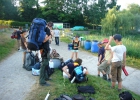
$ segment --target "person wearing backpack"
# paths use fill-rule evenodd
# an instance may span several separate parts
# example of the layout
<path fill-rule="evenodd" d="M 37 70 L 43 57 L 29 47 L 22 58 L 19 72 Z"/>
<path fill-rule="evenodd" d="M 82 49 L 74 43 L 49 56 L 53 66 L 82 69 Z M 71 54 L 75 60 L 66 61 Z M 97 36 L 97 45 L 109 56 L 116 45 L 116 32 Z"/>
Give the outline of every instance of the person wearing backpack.
<path fill-rule="evenodd" d="M 75 55 L 76 60 L 78 57 L 78 49 L 80 48 L 80 44 L 79 37 L 77 34 L 75 38 L 72 42 L 73 46 L 73 48 L 71 58 L 72 60 L 74 55 Z"/>
<path fill-rule="evenodd" d="M 25 60 L 27 48 L 27 42 L 25 37 L 26 35 L 26 30 L 24 30 L 20 33 L 21 37 L 21 46 L 23 53 L 23 69 L 25 66 Z"/>
<path fill-rule="evenodd" d="M 48 22 L 48 23 L 45 29 L 46 35 L 46 36 L 43 42 L 42 47 L 43 52 L 42 53 L 42 62 L 40 70 L 40 74 L 39 81 L 40 85 L 45 86 L 50 86 L 50 84 L 49 84 L 45 81 L 50 79 L 49 78 L 47 71 L 46 72 L 47 67 L 49 67 L 50 54 L 49 39 L 51 38 L 51 34 L 50 30 L 52 30 L 53 24 L 52 22 Z"/>
<path fill-rule="evenodd" d="M 21 41 L 20 38 L 21 40 L 21 35 L 20 35 L 22 31 L 22 28 L 20 26 L 19 29 L 17 32 L 17 39 L 18 51 L 20 50 L 20 45 Z"/>
<path fill-rule="evenodd" d="M 63 73 L 64 76 L 62 77 L 69 78 L 69 80 L 72 80 L 73 76 L 74 69 L 82 64 L 82 59 L 78 58 L 73 62 L 75 63 L 70 63 L 62 68 L 63 72 Z M 83 73 L 86 74 L 88 73 L 86 68 L 86 71 Z M 84 68 L 83 67 L 83 69 L 84 69 Z"/>
<path fill-rule="evenodd" d="M 110 36 L 109 42 L 108 42 L 106 47 L 108 48 L 112 41 L 113 39 L 116 44 L 116 46 L 111 47 L 111 53 L 112 59 L 110 58 L 112 62 L 111 67 L 112 82 L 112 84 L 111 88 L 115 88 L 116 80 L 118 83 L 118 91 L 120 92 L 122 88 L 122 80 L 121 75 L 122 71 L 122 67 L 125 67 L 126 63 L 126 47 L 122 44 L 121 39 L 122 41 L 122 36 L 119 34 L 115 34 L 114 36 Z"/>

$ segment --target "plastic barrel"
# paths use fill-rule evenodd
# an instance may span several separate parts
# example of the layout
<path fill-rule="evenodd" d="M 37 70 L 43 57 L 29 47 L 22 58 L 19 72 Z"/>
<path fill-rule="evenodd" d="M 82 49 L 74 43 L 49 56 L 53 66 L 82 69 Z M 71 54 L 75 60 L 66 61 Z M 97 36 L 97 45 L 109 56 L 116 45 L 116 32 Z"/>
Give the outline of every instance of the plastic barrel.
<path fill-rule="evenodd" d="M 68 45 L 68 50 L 72 50 L 73 48 L 73 44 L 71 43 L 69 44 Z"/>
<path fill-rule="evenodd" d="M 87 40 L 84 42 L 84 46 L 85 50 L 90 50 L 91 48 L 91 41 L 89 40 Z"/>
<path fill-rule="evenodd" d="M 56 58 L 51 59 L 49 60 L 53 62 L 53 68 L 59 68 L 61 64 L 61 60 Z"/>
<path fill-rule="evenodd" d="M 99 49 L 98 45 L 98 41 L 97 40 L 93 40 L 91 46 L 91 52 L 96 53 L 97 53 Z"/>

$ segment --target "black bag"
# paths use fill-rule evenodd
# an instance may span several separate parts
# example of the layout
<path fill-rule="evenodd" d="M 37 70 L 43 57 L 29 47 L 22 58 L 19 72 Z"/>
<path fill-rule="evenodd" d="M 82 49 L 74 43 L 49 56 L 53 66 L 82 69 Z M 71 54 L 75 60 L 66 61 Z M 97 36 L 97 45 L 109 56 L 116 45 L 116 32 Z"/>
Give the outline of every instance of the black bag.
<path fill-rule="evenodd" d="M 78 93 L 87 93 L 94 94 L 95 93 L 95 89 L 91 86 L 79 86 L 77 87 Z"/>
<path fill-rule="evenodd" d="M 85 100 L 87 99 L 83 96 L 79 94 L 75 95 L 72 97 L 72 100 Z"/>
<path fill-rule="evenodd" d="M 119 94 L 119 96 L 120 100 L 135 100 L 130 92 L 126 91 L 125 91 Z"/>
<path fill-rule="evenodd" d="M 29 71 L 31 71 L 33 66 L 34 66 L 36 62 L 35 61 L 35 57 L 36 59 L 35 55 L 31 52 L 26 52 L 26 55 L 24 63 L 24 68 Z"/>
<path fill-rule="evenodd" d="M 48 66 L 47 64 L 46 70 L 49 78 L 54 72 L 54 68 L 50 68 L 49 64 Z"/>
<path fill-rule="evenodd" d="M 60 97 L 53 99 L 56 100 L 72 100 L 72 98 L 67 95 L 60 95 Z"/>

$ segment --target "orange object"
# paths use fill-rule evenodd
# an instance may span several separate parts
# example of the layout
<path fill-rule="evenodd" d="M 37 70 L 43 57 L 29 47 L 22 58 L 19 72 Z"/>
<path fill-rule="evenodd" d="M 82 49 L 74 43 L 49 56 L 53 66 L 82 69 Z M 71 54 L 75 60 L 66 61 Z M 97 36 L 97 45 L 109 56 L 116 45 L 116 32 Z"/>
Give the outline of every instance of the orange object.
<path fill-rule="evenodd" d="M 128 76 L 129 75 L 125 67 L 122 67 L 122 69 L 125 75 Z"/>

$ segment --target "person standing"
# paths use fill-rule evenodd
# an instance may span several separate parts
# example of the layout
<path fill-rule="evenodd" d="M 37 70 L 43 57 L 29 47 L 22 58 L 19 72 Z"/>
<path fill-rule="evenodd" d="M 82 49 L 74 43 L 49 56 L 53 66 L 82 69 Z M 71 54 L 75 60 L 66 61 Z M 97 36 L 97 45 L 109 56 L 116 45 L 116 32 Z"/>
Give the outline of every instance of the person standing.
<path fill-rule="evenodd" d="M 17 32 L 17 39 L 18 51 L 20 50 L 20 46 L 21 40 L 20 41 L 21 37 L 22 28 L 20 26 L 19 29 Z"/>
<path fill-rule="evenodd" d="M 98 62 L 97 66 L 99 66 L 102 62 L 103 58 L 104 60 L 104 55 L 105 51 L 103 45 L 102 41 L 101 43 L 100 41 L 98 44 L 99 49 L 98 54 Z M 100 77 L 100 70 L 98 68 L 98 77 Z M 103 75 L 103 79 L 106 79 L 106 77 L 107 76 Z"/>
<path fill-rule="evenodd" d="M 104 46 L 105 51 L 104 58 L 102 61 L 102 63 L 98 66 L 98 70 L 102 73 L 104 77 L 103 77 L 106 81 L 107 79 L 107 74 L 108 76 L 108 81 L 110 82 L 111 81 L 110 70 L 111 60 L 110 62 L 111 56 L 111 46 L 108 47 L 110 48 L 106 48 L 106 44 L 107 44 L 109 40 L 108 39 L 104 39 L 102 42 Z"/>
<path fill-rule="evenodd" d="M 26 30 L 24 30 L 20 33 L 21 37 L 21 47 L 23 51 L 23 69 L 25 66 L 25 60 L 27 48 L 27 44 L 25 36 L 26 36 Z"/>
<path fill-rule="evenodd" d="M 113 39 L 115 41 L 116 45 L 116 46 L 111 47 L 112 64 L 111 67 L 112 83 L 112 84 L 111 88 L 115 88 L 116 80 L 118 83 L 118 91 L 120 92 L 122 88 L 122 80 L 121 75 L 122 71 L 122 67 L 125 67 L 126 63 L 126 47 L 122 44 L 121 39 L 122 41 L 122 36 L 119 34 L 115 34 L 114 36 L 110 36 L 109 42 L 108 42 L 106 47 L 108 48 Z"/>
<path fill-rule="evenodd" d="M 76 35 L 75 39 L 72 41 L 73 47 L 71 58 L 72 60 L 74 55 L 75 55 L 76 60 L 78 57 L 78 48 L 80 47 L 80 43 L 78 35 Z"/>
<path fill-rule="evenodd" d="M 60 32 L 57 27 L 56 27 L 54 31 L 55 42 L 57 46 L 58 45 L 59 47 L 59 40 Z"/>
<path fill-rule="evenodd" d="M 51 38 L 51 32 L 53 24 L 52 22 L 48 22 L 48 23 L 45 29 L 46 35 L 45 39 L 44 39 L 42 47 L 43 51 L 42 56 L 42 62 L 40 70 L 40 74 L 39 81 L 40 85 L 45 86 L 50 86 L 50 84 L 49 84 L 45 81 L 49 80 L 48 73 L 46 71 L 47 67 L 49 67 L 50 53 L 49 39 Z"/>

